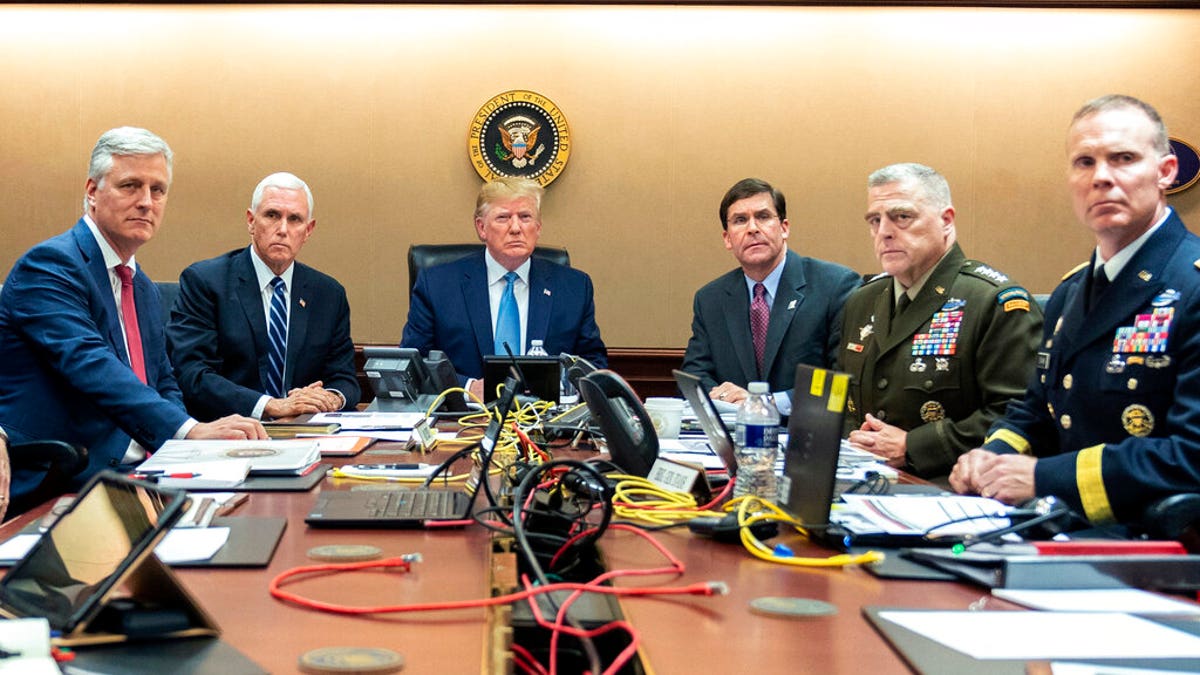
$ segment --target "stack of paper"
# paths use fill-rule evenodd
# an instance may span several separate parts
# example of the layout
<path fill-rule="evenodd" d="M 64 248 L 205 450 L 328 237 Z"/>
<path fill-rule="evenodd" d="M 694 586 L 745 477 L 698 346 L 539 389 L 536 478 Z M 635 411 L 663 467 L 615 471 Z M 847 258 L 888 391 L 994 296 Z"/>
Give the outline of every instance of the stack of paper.
<path fill-rule="evenodd" d="M 254 475 L 300 475 L 321 458 L 317 441 L 307 440 L 232 441 L 210 440 L 172 440 L 167 442 L 147 460 L 137 467 L 137 473 L 164 474 L 201 473 L 200 469 L 219 461 L 249 462 L 249 474 Z"/>

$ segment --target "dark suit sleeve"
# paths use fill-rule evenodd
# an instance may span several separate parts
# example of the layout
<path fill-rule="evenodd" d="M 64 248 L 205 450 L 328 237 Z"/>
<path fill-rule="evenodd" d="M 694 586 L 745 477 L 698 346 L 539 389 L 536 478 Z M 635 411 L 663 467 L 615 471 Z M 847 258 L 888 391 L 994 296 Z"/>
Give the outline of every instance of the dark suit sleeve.
<path fill-rule="evenodd" d="M 343 410 L 354 410 L 361 397 L 361 391 L 357 380 L 354 360 L 355 350 L 351 336 L 350 309 L 344 289 L 338 285 L 338 305 L 333 327 L 334 333 L 330 341 L 329 353 L 322 355 L 302 355 L 302 358 L 319 358 L 324 365 L 325 373 L 322 379 L 325 389 L 335 389 L 345 396 L 346 402 Z M 301 386 L 307 383 L 296 383 Z"/>
<path fill-rule="evenodd" d="M 573 354 L 583 358 L 599 368 L 607 368 L 608 363 L 606 347 L 601 338 L 599 328 L 595 320 L 594 291 L 592 282 L 589 276 L 584 273 L 584 310 L 581 318 Z"/>
<path fill-rule="evenodd" d="M 844 308 L 849 297 L 861 284 L 862 279 L 858 274 L 848 269 L 844 269 L 830 285 L 830 301 L 828 306 L 827 323 L 829 330 L 826 340 L 825 365 L 831 368 L 837 363 L 842 331 Z"/>
<path fill-rule="evenodd" d="M 168 348 L 179 385 L 190 410 L 200 419 L 210 421 L 232 412 L 249 416 L 263 393 L 235 383 L 220 374 L 222 363 L 219 347 L 218 314 L 219 298 L 211 282 L 193 266 L 181 273 L 179 293 L 171 312 L 171 318 L 166 329 Z"/>
<path fill-rule="evenodd" d="M 703 308 L 702 295 L 703 289 L 695 294 L 693 304 L 692 334 L 688 342 L 681 370 L 700 378 L 705 390 L 709 390 L 718 384 L 715 378 L 715 367 L 712 354 L 712 349 Z"/>
<path fill-rule="evenodd" d="M 156 449 L 172 437 L 189 418 L 182 407 L 160 395 L 155 389 L 141 382 L 103 336 L 108 329 L 99 322 L 101 298 L 87 285 L 88 271 L 76 261 L 51 248 L 35 248 L 10 275 L 6 294 L 11 302 L 13 321 L 42 360 L 131 437 L 146 448 Z"/>
<path fill-rule="evenodd" d="M 419 274 L 410 297 L 410 306 L 400 345 L 406 348 L 415 348 L 425 355 L 432 349 L 439 349 L 436 339 L 435 294 L 429 283 L 429 274 L 423 271 Z M 468 377 L 460 373 L 455 373 L 460 386 L 466 386 Z"/>

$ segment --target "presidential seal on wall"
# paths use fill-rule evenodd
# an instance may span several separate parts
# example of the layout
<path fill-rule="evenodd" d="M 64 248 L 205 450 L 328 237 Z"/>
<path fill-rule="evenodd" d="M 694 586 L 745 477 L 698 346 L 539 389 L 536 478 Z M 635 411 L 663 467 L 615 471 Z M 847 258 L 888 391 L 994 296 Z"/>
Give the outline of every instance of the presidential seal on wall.
<path fill-rule="evenodd" d="M 480 108 L 471 123 L 468 141 L 469 158 L 478 174 L 486 181 L 502 176 L 521 176 L 533 179 L 543 186 L 553 181 L 564 169 L 570 153 L 570 134 L 566 118 L 558 107 L 545 96 L 527 90 L 512 90 L 493 97 Z"/>

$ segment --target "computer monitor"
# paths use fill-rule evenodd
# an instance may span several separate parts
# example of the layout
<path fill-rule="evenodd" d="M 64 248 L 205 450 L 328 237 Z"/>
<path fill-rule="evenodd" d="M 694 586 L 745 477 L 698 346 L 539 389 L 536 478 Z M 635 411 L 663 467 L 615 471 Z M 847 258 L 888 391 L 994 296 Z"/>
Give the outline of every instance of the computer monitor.
<path fill-rule="evenodd" d="M 365 373 L 377 399 L 383 400 L 390 399 L 415 402 L 426 386 L 430 376 L 418 349 L 395 347 L 378 347 L 366 346 L 363 350 L 366 361 L 364 368 Z"/>

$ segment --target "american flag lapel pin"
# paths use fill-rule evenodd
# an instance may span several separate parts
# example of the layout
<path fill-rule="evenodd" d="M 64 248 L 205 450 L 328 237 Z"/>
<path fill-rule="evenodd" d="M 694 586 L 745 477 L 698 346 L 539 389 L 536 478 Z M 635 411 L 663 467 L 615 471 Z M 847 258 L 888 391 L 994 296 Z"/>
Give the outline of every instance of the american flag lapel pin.
<path fill-rule="evenodd" d="M 795 309 L 797 303 L 798 302 L 794 299 L 789 302 L 789 303 L 786 309 L 790 311 Z"/>
<path fill-rule="evenodd" d="M 299 304 L 302 308 L 306 307 L 306 303 L 305 299 L 301 298 L 299 301 Z"/>
<path fill-rule="evenodd" d="M 552 294 L 550 289 L 544 287 L 543 292 L 545 296 L 551 296 Z"/>

